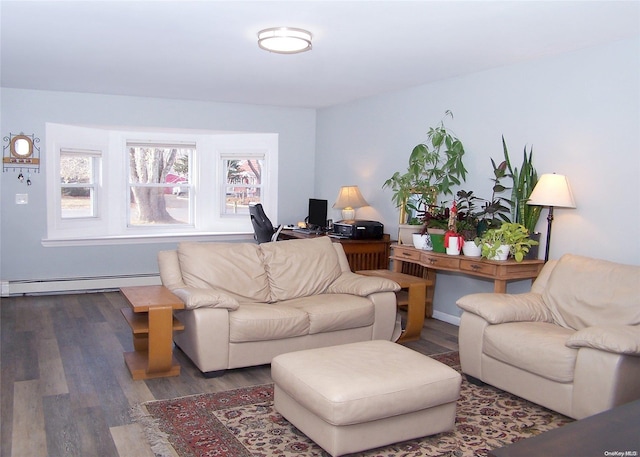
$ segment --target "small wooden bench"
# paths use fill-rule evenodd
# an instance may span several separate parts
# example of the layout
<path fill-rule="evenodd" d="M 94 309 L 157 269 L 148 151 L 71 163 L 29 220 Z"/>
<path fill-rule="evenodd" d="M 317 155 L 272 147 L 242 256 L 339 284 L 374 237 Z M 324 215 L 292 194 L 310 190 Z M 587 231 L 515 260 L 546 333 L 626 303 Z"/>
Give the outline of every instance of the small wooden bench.
<path fill-rule="evenodd" d="M 393 271 L 380 269 L 382 270 L 360 270 L 355 273 L 370 276 L 375 276 L 387 278 L 399 284 L 402 289 L 406 289 L 408 292 L 405 299 L 401 294 L 398 294 L 398 306 L 407 306 L 407 320 L 406 327 L 398 340 L 399 343 L 418 340 L 420 337 L 423 326 L 426 313 L 426 292 L 428 286 L 433 286 L 433 282 L 423 278 Z"/>

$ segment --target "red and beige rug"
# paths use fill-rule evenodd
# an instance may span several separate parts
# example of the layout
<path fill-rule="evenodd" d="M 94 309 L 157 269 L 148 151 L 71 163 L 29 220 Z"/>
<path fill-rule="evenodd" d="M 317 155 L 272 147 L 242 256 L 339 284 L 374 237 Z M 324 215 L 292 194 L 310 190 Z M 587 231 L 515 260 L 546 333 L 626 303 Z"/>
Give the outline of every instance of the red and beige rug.
<path fill-rule="evenodd" d="M 140 406 L 132 414 L 144 427 L 156 456 L 205 457 L 246 457 L 253 456 L 268 457 L 329 456 L 323 450 L 278 414 L 273 407 L 273 385 L 269 384 L 210 394 L 204 394 L 169 400 L 153 401 Z M 455 430 L 449 432 L 396 444 L 353 455 L 371 457 L 404 457 L 435 456 L 444 457 L 487 456 L 491 450 L 569 423 L 571 419 L 490 386 L 476 386 L 463 379 L 460 398 L 458 402 Z M 459 369 L 458 353 L 446 353 L 433 358 Z"/>

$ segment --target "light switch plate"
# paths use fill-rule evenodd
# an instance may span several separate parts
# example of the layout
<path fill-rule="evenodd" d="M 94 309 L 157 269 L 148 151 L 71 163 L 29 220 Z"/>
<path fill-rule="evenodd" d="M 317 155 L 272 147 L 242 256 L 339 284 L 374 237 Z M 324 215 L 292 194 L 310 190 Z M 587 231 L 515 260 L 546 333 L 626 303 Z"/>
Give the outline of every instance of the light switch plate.
<path fill-rule="evenodd" d="M 15 196 L 15 200 L 16 204 L 21 205 L 28 204 L 28 194 L 16 194 Z"/>

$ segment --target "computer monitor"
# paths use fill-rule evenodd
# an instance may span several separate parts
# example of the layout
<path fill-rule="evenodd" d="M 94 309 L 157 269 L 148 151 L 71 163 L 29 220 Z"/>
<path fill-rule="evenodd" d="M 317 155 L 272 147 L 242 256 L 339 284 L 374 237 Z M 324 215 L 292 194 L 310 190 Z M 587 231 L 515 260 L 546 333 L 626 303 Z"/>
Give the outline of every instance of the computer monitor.
<path fill-rule="evenodd" d="M 316 199 L 311 198 L 309 201 L 309 209 L 307 222 L 310 229 L 317 230 L 322 230 L 326 228 L 327 222 L 327 216 L 328 200 Z"/>

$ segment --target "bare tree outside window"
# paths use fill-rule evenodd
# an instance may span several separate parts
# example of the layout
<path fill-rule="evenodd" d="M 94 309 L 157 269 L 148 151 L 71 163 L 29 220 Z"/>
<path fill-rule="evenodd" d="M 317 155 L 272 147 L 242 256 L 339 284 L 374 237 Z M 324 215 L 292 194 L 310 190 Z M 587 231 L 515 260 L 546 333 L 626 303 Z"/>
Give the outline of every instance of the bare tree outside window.
<path fill-rule="evenodd" d="M 131 201 L 130 219 L 130 225 L 170 224 L 190 224 L 190 205 L 189 161 L 194 148 L 161 147 L 163 145 L 153 145 L 147 146 L 129 145 L 129 153 L 130 177 L 129 182 Z"/>

